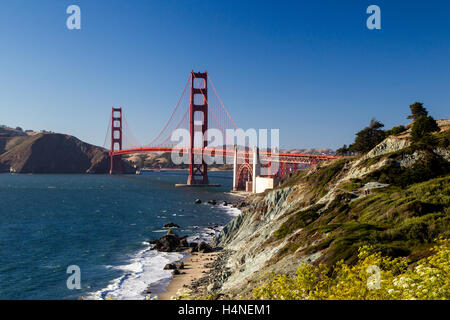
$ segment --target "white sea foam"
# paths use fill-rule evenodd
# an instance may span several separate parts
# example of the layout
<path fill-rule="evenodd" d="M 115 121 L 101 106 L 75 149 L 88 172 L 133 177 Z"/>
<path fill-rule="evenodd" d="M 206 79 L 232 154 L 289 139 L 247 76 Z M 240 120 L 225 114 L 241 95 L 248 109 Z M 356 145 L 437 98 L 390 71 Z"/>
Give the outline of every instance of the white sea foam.
<path fill-rule="evenodd" d="M 188 254 L 175 252 L 168 253 L 151 250 L 151 246 L 144 242 L 146 248 L 139 251 L 132 257 L 128 264 L 114 267 L 108 266 L 106 267 L 122 270 L 125 272 L 122 276 L 111 281 L 107 287 L 91 294 L 85 297 L 87 299 L 105 299 L 130 300 L 140 300 L 148 298 L 154 298 L 158 293 L 163 292 L 172 278 L 172 274 L 171 270 L 164 270 L 164 266 L 169 263 L 180 261 L 186 258 Z M 191 226 L 192 229 L 196 229 L 196 233 L 188 237 L 188 242 L 210 242 L 215 235 L 223 229 L 223 226 L 214 226 L 203 228 L 196 226 Z M 216 208 L 233 217 L 237 216 L 242 212 L 238 209 L 229 206 L 217 205 Z M 165 232 L 168 230 L 156 230 L 152 232 Z"/>
<path fill-rule="evenodd" d="M 242 212 L 241 210 L 235 207 L 220 205 L 219 208 L 223 210 L 227 214 L 231 216 L 235 217 L 241 214 Z"/>
<path fill-rule="evenodd" d="M 194 229 L 199 229 L 196 233 L 192 235 L 187 238 L 188 242 L 198 242 L 196 243 L 205 242 L 210 242 L 214 237 L 217 234 L 225 227 L 223 226 L 219 226 L 215 225 L 217 226 L 212 226 L 204 228 L 200 228 L 197 226 L 190 226 Z M 219 209 L 224 212 L 224 213 L 233 217 L 240 215 L 243 212 L 237 208 L 229 206 L 220 205 L 216 205 L 215 208 Z"/>
<path fill-rule="evenodd" d="M 158 252 L 149 246 L 136 254 L 127 265 L 119 266 L 113 268 L 125 271 L 125 274 L 118 278 L 111 281 L 107 287 L 91 294 L 84 298 L 89 299 L 106 299 L 129 300 L 140 300 L 155 297 L 157 293 L 162 291 L 170 281 L 172 277 L 171 270 L 165 270 L 163 269 L 166 264 L 182 260 L 186 257 L 186 253 L 174 253 Z M 147 293 L 148 289 L 151 293 Z"/>

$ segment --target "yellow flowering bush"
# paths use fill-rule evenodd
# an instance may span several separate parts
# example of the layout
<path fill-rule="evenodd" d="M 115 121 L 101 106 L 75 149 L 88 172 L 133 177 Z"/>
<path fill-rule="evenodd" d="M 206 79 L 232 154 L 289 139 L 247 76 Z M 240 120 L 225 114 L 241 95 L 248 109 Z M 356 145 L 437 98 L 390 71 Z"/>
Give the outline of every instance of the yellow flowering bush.
<path fill-rule="evenodd" d="M 335 265 L 332 270 L 324 265 L 315 266 L 308 264 L 301 264 L 298 269 L 296 278 L 285 275 L 277 275 L 271 274 L 267 282 L 253 291 L 254 297 L 258 299 L 279 300 L 293 300 L 316 299 L 350 300 L 405 299 L 450 299 L 450 239 L 439 240 L 434 248 L 434 255 L 420 260 L 413 266 L 408 266 L 407 258 L 395 258 L 383 257 L 380 252 L 373 253 L 371 247 L 367 246 L 360 248 L 358 256 L 358 262 L 352 266 L 347 265 L 341 261 Z"/>

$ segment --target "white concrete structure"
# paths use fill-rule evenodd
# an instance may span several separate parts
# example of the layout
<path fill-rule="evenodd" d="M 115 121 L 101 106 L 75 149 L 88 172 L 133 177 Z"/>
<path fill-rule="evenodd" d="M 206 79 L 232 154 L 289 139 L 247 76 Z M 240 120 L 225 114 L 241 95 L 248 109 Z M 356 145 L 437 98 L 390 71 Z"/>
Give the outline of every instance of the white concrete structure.
<path fill-rule="evenodd" d="M 276 178 L 270 177 L 263 177 L 257 176 L 255 180 L 254 187 L 254 193 L 259 193 L 263 192 L 268 189 L 272 189 L 277 186 L 278 181 Z"/>
<path fill-rule="evenodd" d="M 278 185 L 278 179 L 274 177 L 261 177 L 261 167 L 259 155 L 259 148 L 253 146 L 253 153 L 251 161 L 251 168 L 249 168 L 250 164 L 242 164 L 247 166 L 248 170 L 252 170 L 251 175 L 250 174 L 252 180 L 246 182 L 244 186 L 240 186 L 243 187 L 245 191 L 255 193 L 259 193 L 263 192 L 268 189 L 272 189 Z M 234 148 L 233 171 L 233 190 L 237 190 L 238 184 L 238 175 L 241 171 L 239 169 L 237 151 L 238 153 L 236 145 Z"/>
<path fill-rule="evenodd" d="M 237 176 L 236 178 L 237 172 L 237 147 L 235 144 L 234 149 L 233 167 L 233 190 L 236 190 L 237 180 L 236 182 Z"/>
<path fill-rule="evenodd" d="M 259 148 L 255 146 L 254 148 L 253 146 L 253 165 L 252 180 L 253 178 L 252 191 L 254 193 L 256 193 L 256 187 L 255 178 L 260 175 L 260 171 L 259 154 Z"/>

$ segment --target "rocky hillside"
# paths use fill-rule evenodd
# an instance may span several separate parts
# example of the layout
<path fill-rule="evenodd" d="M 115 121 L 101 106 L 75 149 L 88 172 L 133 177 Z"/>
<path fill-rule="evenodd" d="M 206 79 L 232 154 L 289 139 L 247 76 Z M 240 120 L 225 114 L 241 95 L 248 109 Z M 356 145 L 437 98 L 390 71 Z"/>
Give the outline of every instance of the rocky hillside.
<path fill-rule="evenodd" d="M 433 147 L 412 145 L 408 131 L 398 136 L 390 136 L 364 156 L 344 158 L 321 164 L 310 170 L 299 171 L 276 189 L 248 197 L 241 205 L 243 213 L 228 224 L 215 240 L 216 245 L 224 248 L 228 258 L 226 267 L 229 271 L 226 277 L 214 280 L 210 287 L 218 298 L 251 298 L 253 289 L 267 279 L 267 272 L 294 275 L 300 263 L 323 264 L 330 266 L 341 260 L 352 265 L 357 259 L 358 248 L 368 243 L 378 251 L 393 257 L 405 256 L 412 263 L 431 254 L 430 249 L 437 237 L 450 237 L 449 205 L 450 201 L 450 153 L 448 142 L 450 137 L 449 120 L 440 120 L 438 124 L 442 130 L 436 134 L 439 144 Z"/>
<path fill-rule="evenodd" d="M 13 135 L 5 133 L 0 139 L 0 172 L 9 172 L 10 168 L 17 173 L 109 173 L 109 156 L 107 150 L 102 148 L 85 143 L 72 136 L 62 134 L 50 133 L 38 133 L 31 135 Z M 128 163 L 124 162 L 123 168 L 126 168 L 127 172 L 131 172 L 132 168 Z"/>

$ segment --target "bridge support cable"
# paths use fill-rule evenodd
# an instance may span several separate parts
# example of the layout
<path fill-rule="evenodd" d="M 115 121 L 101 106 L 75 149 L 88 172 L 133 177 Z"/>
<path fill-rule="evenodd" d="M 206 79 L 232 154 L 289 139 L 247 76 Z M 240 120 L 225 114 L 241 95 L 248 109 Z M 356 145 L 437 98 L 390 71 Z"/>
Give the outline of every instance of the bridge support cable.
<path fill-rule="evenodd" d="M 179 99 L 168 121 L 162 129 L 158 134 L 147 146 L 151 146 L 154 145 L 166 130 L 173 119 L 181 103 L 189 84 L 191 81 L 191 76 L 189 76 L 186 82 L 185 86 Z M 169 137 L 170 139 L 170 135 L 169 133 Z M 163 140 L 166 141 L 167 139 Z"/>

